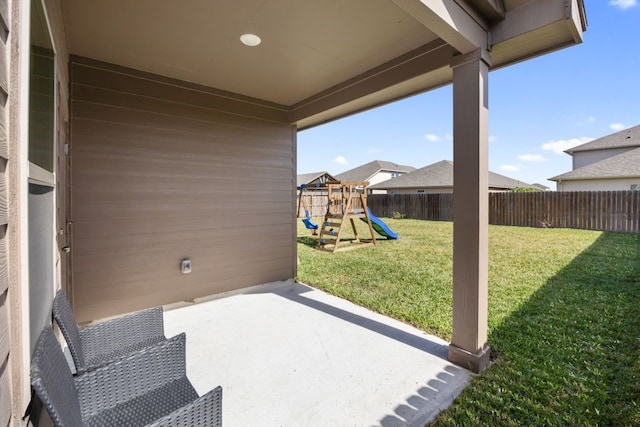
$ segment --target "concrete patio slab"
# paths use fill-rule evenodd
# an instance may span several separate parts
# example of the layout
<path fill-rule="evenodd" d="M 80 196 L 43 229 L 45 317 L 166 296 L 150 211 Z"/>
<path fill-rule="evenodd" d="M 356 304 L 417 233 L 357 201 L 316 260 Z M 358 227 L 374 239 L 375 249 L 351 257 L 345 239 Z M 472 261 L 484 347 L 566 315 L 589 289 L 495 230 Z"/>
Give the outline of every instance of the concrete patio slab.
<path fill-rule="evenodd" d="M 255 288 L 246 293 L 165 309 L 165 330 L 168 337 L 184 331 L 187 335 L 187 374 L 199 393 L 203 393 L 218 385 L 223 385 L 223 417 L 225 426 L 383 426 L 422 426 L 450 404 L 472 377 L 471 373 L 447 361 L 447 342 L 404 324 L 302 284 L 289 282 Z"/>

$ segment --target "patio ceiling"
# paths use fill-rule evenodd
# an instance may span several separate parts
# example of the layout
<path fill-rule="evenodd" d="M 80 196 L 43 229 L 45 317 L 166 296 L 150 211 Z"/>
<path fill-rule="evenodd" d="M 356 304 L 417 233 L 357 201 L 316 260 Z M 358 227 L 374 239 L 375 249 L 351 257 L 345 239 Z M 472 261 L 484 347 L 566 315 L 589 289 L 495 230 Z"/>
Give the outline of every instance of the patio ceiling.
<path fill-rule="evenodd" d="M 418 0 L 241 0 L 225 1 L 191 0 L 159 3 L 153 0 L 94 2 L 82 0 L 63 0 L 63 10 L 70 53 L 210 87 L 281 105 L 290 115 L 291 121 L 304 128 L 451 82 L 452 74 L 449 64 L 453 55 L 470 51 L 478 47 L 491 49 L 495 67 L 577 42 L 581 32 L 576 30 L 582 9 L 581 0 L 571 0 L 568 14 L 565 1 L 550 0 L 440 0 L 425 2 Z M 263 39 L 259 47 L 246 47 L 238 40 L 243 33 L 255 33 Z"/>

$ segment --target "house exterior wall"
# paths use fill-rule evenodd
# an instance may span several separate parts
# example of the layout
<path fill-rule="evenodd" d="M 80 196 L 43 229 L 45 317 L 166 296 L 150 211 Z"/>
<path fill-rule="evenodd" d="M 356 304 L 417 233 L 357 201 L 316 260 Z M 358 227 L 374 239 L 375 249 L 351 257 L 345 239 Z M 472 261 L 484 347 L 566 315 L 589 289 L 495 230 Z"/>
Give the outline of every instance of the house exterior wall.
<path fill-rule="evenodd" d="M 9 103 L 9 85 L 10 59 L 8 52 L 10 50 L 9 37 L 0 38 L 0 426 L 7 426 L 11 420 L 13 394 L 11 384 L 11 373 L 9 359 L 11 347 L 10 333 L 9 298 L 9 292 L 13 293 L 18 291 L 13 289 L 9 290 L 7 241 L 6 239 L 9 222 L 7 164 L 9 157 L 8 139 L 9 117 L 7 110 Z M 0 0 L 0 22 L 3 32 L 8 32 L 10 28 L 10 18 L 8 1 Z"/>
<path fill-rule="evenodd" d="M 295 276 L 295 145 L 296 129 L 286 122 L 286 114 L 276 106 L 182 82 L 82 58 L 71 58 L 72 107 L 71 111 L 73 230 L 73 285 L 76 316 L 80 322 L 152 306 L 197 298 L 273 281 L 290 279 Z M 180 274 L 180 261 L 185 258 L 191 259 L 193 268 L 190 274 Z"/>
<path fill-rule="evenodd" d="M 614 148 L 610 149 L 602 150 L 586 151 L 573 153 L 572 158 L 573 170 L 580 168 L 616 155 L 621 154 L 625 152 L 630 150 L 630 148 Z"/>
<path fill-rule="evenodd" d="M 391 179 L 392 175 L 390 171 L 380 171 L 378 172 L 377 172 L 368 179 L 369 185 L 374 185 L 381 182 Z"/>
<path fill-rule="evenodd" d="M 612 191 L 638 189 L 640 190 L 640 177 L 634 178 L 603 179 L 583 180 L 559 181 L 557 183 L 557 191 Z M 636 188 L 632 188 L 633 184 L 637 186 Z"/>
<path fill-rule="evenodd" d="M 410 188 L 390 189 L 386 190 L 387 194 L 429 194 L 450 193 L 453 191 L 452 187 L 416 187 L 414 188 Z"/>
<path fill-rule="evenodd" d="M 394 178 L 394 174 L 398 174 L 396 176 L 402 175 L 406 173 L 406 172 L 381 171 L 380 171 L 378 171 L 368 179 L 365 181 L 369 181 L 369 185 L 374 185 L 378 183 L 386 181 L 390 179 Z"/>
<path fill-rule="evenodd" d="M 31 310 L 43 309 L 30 302 L 29 281 L 29 268 L 33 261 L 29 256 L 28 231 L 29 225 L 28 192 L 28 179 L 32 178 L 29 165 L 29 136 L 30 60 L 30 0 L 0 1 L 0 26 L 3 31 L 0 41 L 0 375 L 0 426 L 11 425 L 26 425 L 29 421 L 24 415 L 31 398 L 30 383 L 30 345 L 34 338 L 28 329 Z M 56 118 L 60 124 L 68 120 L 68 61 L 60 1 L 43 0 L 46 17 L 46 25 L 55 48 L 55 101 Z M 55 260 L 49 260 L 49 268 L 53 270 L 59 267 L 59 257 L 54 254 Z M 58 287 L 60 275 L 55 271 L 49 271 L 54 279 L 51 286 Z M 50 310 L 50 302 L 44 301 L 45 310 Z M 52 214 L 50 219 L 52 227 L 54 219 Z M 50 241 L 53 245 L 53 234 Z M 55 248 L 49 248 L 55 253 Z"/>
<path fill-rule="evenodd" d="M 408 188 L 392 189 L 384 190 L 388 194 L 438 194 L 451 193 L 453 192 L 453 188 L 449 186 L 445 187 L 420 187 Z M 489 187 L 488 192 L 501 192 L 510 191 L 510 189 L 493 187 Z M 374 190 L 371 194 L 383 194 L 378 192 L 383 190 Z"/>

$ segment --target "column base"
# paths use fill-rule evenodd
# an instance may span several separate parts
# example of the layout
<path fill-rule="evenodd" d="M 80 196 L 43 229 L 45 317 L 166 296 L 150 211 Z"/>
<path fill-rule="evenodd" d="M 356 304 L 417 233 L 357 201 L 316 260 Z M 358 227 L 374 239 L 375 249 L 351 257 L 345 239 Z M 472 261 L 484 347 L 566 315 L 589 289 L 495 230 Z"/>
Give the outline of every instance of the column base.
<path fill-rule="evenodd" d="M 465 350 L 452 344 L 450 344 L 448 348 L 448 360 L 477 374 L 482 372 L 490 365 L 490 347 L 486 344 L 481 351 L 475 354 Z"/>

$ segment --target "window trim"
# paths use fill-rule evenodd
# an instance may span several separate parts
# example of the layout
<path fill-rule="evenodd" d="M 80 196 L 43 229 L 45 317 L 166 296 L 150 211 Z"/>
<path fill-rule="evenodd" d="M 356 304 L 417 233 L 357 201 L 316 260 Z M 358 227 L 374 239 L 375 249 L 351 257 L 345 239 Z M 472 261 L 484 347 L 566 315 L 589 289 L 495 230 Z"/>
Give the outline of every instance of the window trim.
<path fill-rule="evenodd" d="M 29 162 L 28 167 L 28 183 L 40 185 L 50 187 L 55 187 L 55 174 L 35 164 L 36 163 Z"/>

